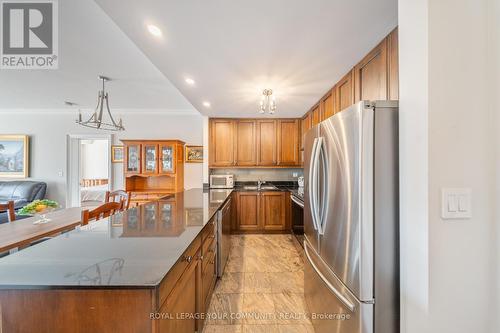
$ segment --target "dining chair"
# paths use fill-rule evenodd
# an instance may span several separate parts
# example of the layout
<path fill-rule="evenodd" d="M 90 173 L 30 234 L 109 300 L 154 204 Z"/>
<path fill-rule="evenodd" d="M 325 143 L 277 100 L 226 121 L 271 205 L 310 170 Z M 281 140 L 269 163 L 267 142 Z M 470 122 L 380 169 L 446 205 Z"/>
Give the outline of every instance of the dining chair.
<path fill-rule="evenodd" d="M 106 193 L 105 201 L 106 203 L 111 202 L 122 202 L 123 204 L 121 210 L 125 210 L 129 209 L 131 196 L 131 193 L 123 190 L 117 190 L 112 192 L 108 191 Z"/>
<path fill-rule="evenodd" d="M 103 204 L 92 210 L 83 210 L 82 212 L 81 225 L 87 225 L 90 220 L 98 220 L 102 218 L 108 217 L 116 212 L 121 210 L 123 205 L 123 201 L 119 202 L 108 202 Z"/>
<path fill-rule="evenodd" d="M 8 215 L 8 221 L 11 222 L 15 220 L 15 214 L 14 201 L 9 201 L 5 204 L 1 204 L 0 202 L 0 211 L 7 211 Z"/>

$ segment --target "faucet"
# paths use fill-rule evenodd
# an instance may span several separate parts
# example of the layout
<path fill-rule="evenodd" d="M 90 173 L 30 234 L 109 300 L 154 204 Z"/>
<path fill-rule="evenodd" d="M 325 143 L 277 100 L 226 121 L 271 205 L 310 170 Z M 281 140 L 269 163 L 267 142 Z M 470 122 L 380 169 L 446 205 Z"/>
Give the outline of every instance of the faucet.
<path fill-rule="evenodd" d="M 258 180 L 257 185 L 257 189 L 260 190 L 261 190 L 261 185 L 267 182 L 260 180 Z"/>

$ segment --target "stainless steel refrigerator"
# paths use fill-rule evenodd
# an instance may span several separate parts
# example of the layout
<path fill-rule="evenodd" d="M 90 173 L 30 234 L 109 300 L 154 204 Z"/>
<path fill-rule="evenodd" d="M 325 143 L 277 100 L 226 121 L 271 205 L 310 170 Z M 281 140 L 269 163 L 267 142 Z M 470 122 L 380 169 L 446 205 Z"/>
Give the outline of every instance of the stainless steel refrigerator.
<path fill-rule="evenodd" d="M 390 333 L 399 332 L 399 262 L 398 145 L 398 112 L 397 101 L 362 101 L 311 128 L 305 135 L 304 160 L 305 193 L 304 197 L 305 267 L 305 295 L 316 333 Z"/>

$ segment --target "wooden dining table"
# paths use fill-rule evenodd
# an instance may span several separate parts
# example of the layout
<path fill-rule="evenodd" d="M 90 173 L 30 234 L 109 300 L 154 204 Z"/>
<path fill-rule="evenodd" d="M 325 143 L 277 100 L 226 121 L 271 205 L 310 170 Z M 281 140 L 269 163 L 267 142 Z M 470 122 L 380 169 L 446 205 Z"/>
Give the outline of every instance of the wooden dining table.
<path fill-rule="evenodd" d="M 50 219 L 49 223 L 33 224 L 41 218 L 36 216 L 0 224 L 0 253 L 16 248 L 28 245 L 32 242 L 43 238 L 59 234 L 59 233 L 73 229 L 81 223 L 81 214 L 82 210 L 89 209 L 89 207 L 75 207 L 71 208 L 61 209 L 46 214 L 46 217 Z"/>

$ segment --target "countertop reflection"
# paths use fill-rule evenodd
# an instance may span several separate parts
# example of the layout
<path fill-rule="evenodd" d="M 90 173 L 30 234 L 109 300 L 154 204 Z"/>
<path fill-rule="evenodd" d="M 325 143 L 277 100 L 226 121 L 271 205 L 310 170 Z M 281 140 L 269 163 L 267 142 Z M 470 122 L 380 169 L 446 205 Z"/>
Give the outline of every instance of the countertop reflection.
<path fill-rule="evenodd" d="M 232 190 L 213 190 L 191 189 L 134 208 L 88 225 L 0 259 L 0 289 L 19 288 L 62 288 L 129 287 L 154 287 L 159 283 L 203 228 L 208 223 L 230 194 Z"/>

